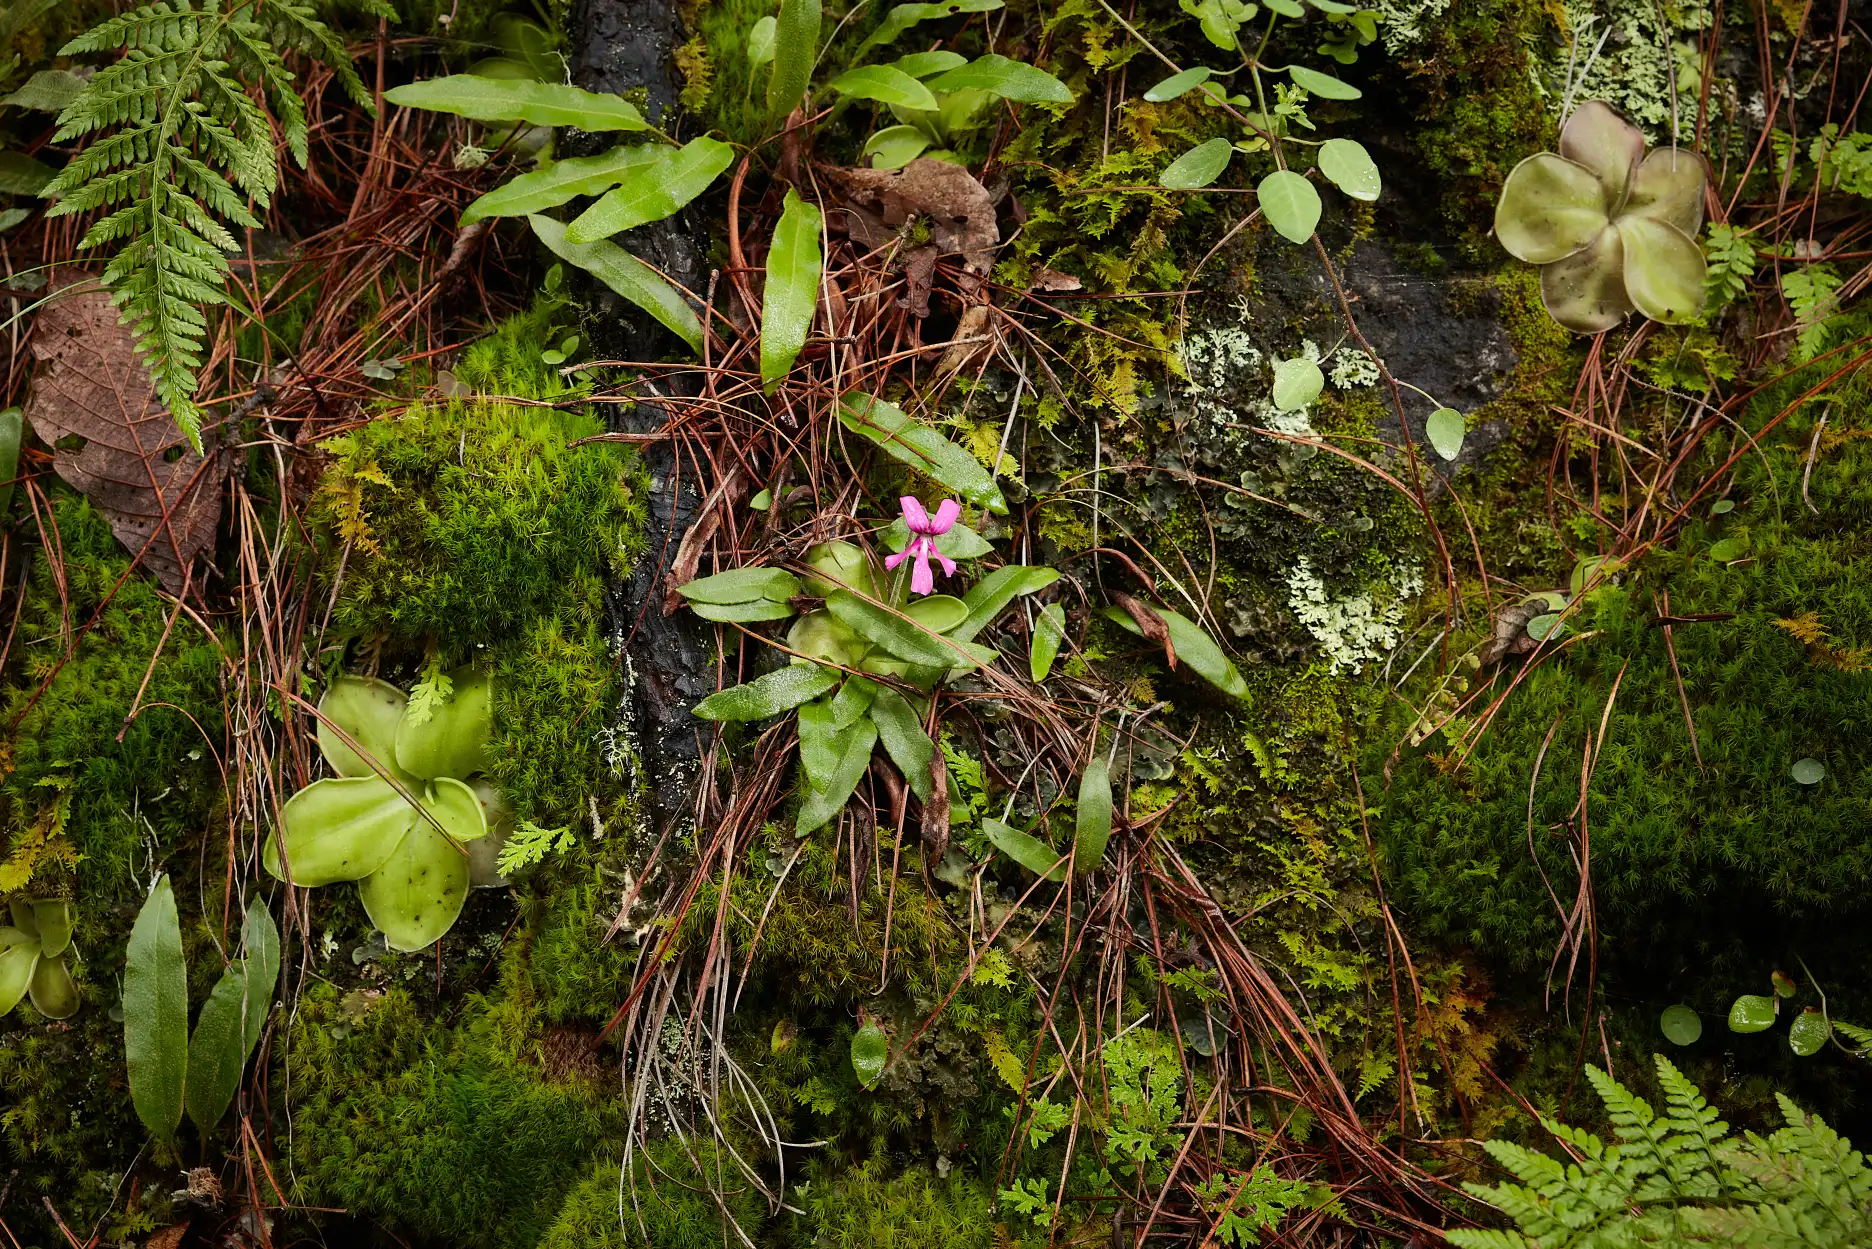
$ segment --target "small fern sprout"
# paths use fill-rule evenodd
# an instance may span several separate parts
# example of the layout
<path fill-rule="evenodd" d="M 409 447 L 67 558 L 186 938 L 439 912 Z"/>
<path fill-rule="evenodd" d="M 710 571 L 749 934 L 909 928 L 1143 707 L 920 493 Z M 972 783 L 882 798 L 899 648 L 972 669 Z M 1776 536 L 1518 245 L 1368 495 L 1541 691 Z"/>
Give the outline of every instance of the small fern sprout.
<path fill-rule="evenodd" d="M 79 243 L 80 249 L 117 246 L 102 276 L 146 360 L 157 393 L 199 452 L 202 416 L 193 399 L 207 330 L 206 305 L 225 303 L 226 254 L 238 248 L 227 223 L 255 229 L 254 207 L 265 209 L 278 186 L 277 125 L 285 146 L 303 168 L 309 158 L 305 110 L 282 54 L 295 51 L 331 67 L 349 95 L 368 111 L 373 104 L 339 40 L 308 4 L 285 0 L 159 0 L 101 23 L 63 46 L 59 55 L 123 54 L 97 72 L 59 116 L 54 142 L 92 139 L 40 192 L 54 201 L 49 217 L 104 210 Z M 273 118 L 248 93 L 260 86 Z"/>

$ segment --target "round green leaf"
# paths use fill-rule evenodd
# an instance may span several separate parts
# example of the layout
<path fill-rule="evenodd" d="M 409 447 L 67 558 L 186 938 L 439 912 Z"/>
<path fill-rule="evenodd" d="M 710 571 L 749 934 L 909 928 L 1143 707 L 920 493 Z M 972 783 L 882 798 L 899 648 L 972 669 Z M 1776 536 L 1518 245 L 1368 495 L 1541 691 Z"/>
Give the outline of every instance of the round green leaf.
<path fill-rule="evenodd" d="M 1438 455 L 1446 460 L 1454 460 L 1461 452 L 1465 438 L 1466 426 L 1463 415 L 1455 409 L 1445 407 L 1438 409 L 1430 415 L 1425 426 L 1426 436 Z"/>
<path fill-rule="evenodd" d="M 930 138 L 915 126 L 899 125 L 877 131 L 865 144 L 862 154 L 871 159 L 872 167 L 880 169 L 899 169 L 907 165 L 930 146 Z"/>
<path fill-rule="evenodd" d="M 1645 316 L 1662 323 L 1684 323 L 1702 316 L 1707 265 L 1704 254 L 1694 240 L 1674 225 L 1647 217 L 1632 215 L 1620 218 L 1615 224 L 1624 246 L 1624 283 L 1630 300 Z"/>
<path fill-rule="evenodd" d="M 418 818 L 416 810 L 382 779 L 372 777 L 322 780 L 297 792 L 280 813 L 286 853 L 295 885 L 313 887 L 362 878 L 377 870 L 388 858 Z M 275 878 L 286 879 L 280 860 L 277 831 L 267 842 L 262 863 Z"/>
<path fill-rule="evenodd" d="M 37 901 L 34 905 L 34 923 L 38 933 L 42 956 L 49 959 L 61 956 L 70 945 L 73 919 L 72 907 L 69 901 L 62 899 Z"/>
<path fill-rule="evenodd" d="M 1660 1028 L 1664 1036 L 1674 1044 L 1684 1047 L 1694 1043 L 1701 1037 L 1702 1027 L 1700 1016 L 1693 1009 L 1681 1004 L 1666 1007 L 1660 1018 Z"/>
<path fill-rule="evenodd" d="M 1618 230 L 1604 227 L 1586 248 L 1541 268 L 1541 293 L 1544 307 L 1559 324 L 1578 333 L 1598 333 L 1616 326 L 1634 309 L 1624 284 L 1624 248 Z"/>
<path fill-rule="evenodd" d="M 1317 398 L 1323 389 L 1324 377 L 1317 363 L 1305 358 L 1276 361 L 1273 367 L 1274 377 L 1271 400 L 1276 408 L 1284 412 L 1300 411 Z"/>
<path fill-rule="evenodd" d="M 450 673 L 453 689 L 447 700 L 419 724 L 407 710 L 397 729 L 395 751 L 399 766 L 414 776 L 425 779 L 445 777 L 464 778 L 487 768 L 486 745 L 492 733 L 492 682 L 488 674 L 465 666 Z"/>
<path fill-rule="evenodd" d="M 1175 99 L 1209 79 L 1212 73 L 1209 68 L 1198 66 L 1173 75 L 1155 84 L 1144 92 L 1143 97 L 1146 101 L 1156 103 Z"/>
<path fill-rule="evenodd" d="M 1368 202 L 1376 201 L 1380 196 L 1382 184 L 1379 172 L 1364 146 L 1352 140 L 1334 138 L 1324 142 L 1319 150 L 1318 159 L 1320 171 L 1343 192 L 1352 198 Z"/>
<path fill-rule="evenodd" d="M 425 821 L 418 821 L 380 868 L 360 882 L 359 895 L 370 921 L 385 934 L 386 943 L 394 950 L 409 951 L 423 949 L 445 934 L 460 914 L 469 886 L 469 868 L 465 852 Z"/>
<path fill-rule="evenodd" d="M 925 628 L 937 633 L 946 633 L 967 619 L 970 610 L 962 600 L 951 595 L 933 594 L 916 600 L 905 607 L 905 614 Z"/>
<path fill-rule="evenodd" d="M 1710 505 L 1709 514 L 1713 516 L 1726 514 L 1734 510 L 1736 505 L 1733 500 L 1725 499 L 1720 499 Z"/>
<path fill-rule="evenodd" d="M 1693 239 L 1701 231 L 1708 174 L 1708 166 L 1701 155 L 1683 149 L 1659 147 L 1643 160 L 1633 180 L 1630 197 L 1620 217 L 1647 217 L 1673 226 Z"/>
<path fill-rule="evenodd" d="M 322 754 L 339 777 L 376 777 L 381 769 L 402 780 L 406 775 L 396 763 L 394 745 L 407 700 L 405 693 L 386 681 L 346 675 L 338 678 L 326 691 L 318 706 L 317 740 Z M 375 766 L 342 741 L 333 726 L 344 731 L 375 762 Z"/>
<path fill-rule="evenodd" d="M 850 1058 L 853 1069 L 864 1087 L 870 1088 L 881 1075 L 889 1059 L 889 1044 L 886 1035 L 875 1023 L 868 1020 L 854 1035 L 850 1050 Z"/>
<path fill-rule="evenodd" d="M 804 562 L 814 572 L 804 583 L 805 594 L 825 598 L 838 589 L 843 588 L 874 597 L 875 591 L 870 564 L 863 550 L 854 544 L 842 540 L 818 544 L 806 551 Z"/>
<path fill-rule="evenodd" d="M 1279 170 L 1262 179 L 1257 188 L 1257 197 L 1263 214 L 1276 231 L 1293 243 L 1304 244 L 1310 239 L 1321 215 L 1321 202 L 1317 191 L 1303 176 L 1287 170 Z"/>
<path fill-rule="evenodd" d="M 1813 786 L 1823 781 L 1826 771 L 1824 765 L 1809 756 L 1797 761 L 1790 770 L 1793 778 L 1802 786 Z"/>
<path fill-rule="evenodd" d="M 1608 212 L 1616 213 L 1624 206 L 1634 173 L 1645 147 L 1645 136 L 1603 101 L 1593 100 L 1584 103 L 1569 117 L 1560 135 L 1558 156 L 1590 171 L 1601 186 L 1601 198 Z"/>
<path fill-rule="evenodd" d="M 1807 1007 L 1791 1024 L 1788 1039 L 1792 1052 L 1798 1057 L 1811 1057 L 1822 1049 L 1830 1035 L 1831 1029 L 1825 1014 L 1816 1007 Z"/>
<path fill-rule="evenodd" d="M 1542 152 L 1522 160 L 1508 176 L 1497 205 L 1494 222 L 1496 236 L 1508 253 L 1528 263 L 1544 265 L 1572 255 L 1593 242 L 1609 223 L 1604 189 L 1592 170 L 1552 153 Z"/>
<path fill-rule="evenodd" d="M 60 1020 L 68 1018 L 78 1011 L 80 1004 L 80 993 L 63 959 L 42 955 L 33 973 L 29 992 L 34 1008 L 47 1019 Z"/>
<path fill-rule="evenodd" d="M 845 667 L 856 666 L 870 648 L 828 612 L 822 609 L 805 614 L 792 625 L 785 643 L 790 650 L 813 659 Z"/>
<path fill-rule="evenodd" d="M 1719 562 L 1729 563 L 1743 558 L 1748 553 L 1749 541 L 1745 535 L 1733 535 L 1714 542 L 1709 549 L 1710 558 Z"/>
<path fill-rule="evenodd" d="M 1741 995 L 1733 1003 L 1728 1016 L 1728 1027 L 1733 1032 L 1746 1034 L 1764 1031 L 1775 1023 L 1778 1007 L 1777 999 L 1771 996 L 1757 995 Z"/>
<path fill-rule="evenodd" d="M 938 107 L 938 101 L 927 86 L 902 70 L 886 65 L 870 65 L 855 68 L 833 79 L 829 85 L 837 93 L 854 98 L 872 100 L 899 107 L 931 111 Z"/>
<path fill-rule="evenodd" d="M 1565 634 L 1566 627 L 1559 612 L 1549 612 L 1530 618 L 1525 627 L 1526 634 L 1533 640 L 1539 642 L 1557 640 Z"/>
<path fill-rule="evenodd" d="M 494 786 L 481 777 L 467 782 L 478 801 L 487 835 L 467 843 L 471 886 L 477 888 L 502 887 L 509 883 L 498 867 L 500 854 L 514 828 L 514 819 L 512 809 Z"/>
<path fill-rule="evenodd" d="M 1339 100 L 1355 100 L 1362 97 L 1361 90 L 1336 78 L 1300 65 L 1290 65 L 1287 70 L 1294 84 L 1321 98 Z"/>
<path fill-rule="evenodd" d="M 1163 170 L 1159 180 L 1160 185 L 1172 190 L 1192 190 L 1209 186 L 1220 176 L 1230 162 L 1234 149 L 1228 139 L 1218 137 L 1207 141 L 1188 151 Z"/>
<path fill-rule="evenodd" d="M 1771 984 L 1775 996 L 1783 998 L 1791 998 L 1797 991 L 1797 986 L 1793 979 L 1783 972 L 1777 969 L 1771 973 Z"/>

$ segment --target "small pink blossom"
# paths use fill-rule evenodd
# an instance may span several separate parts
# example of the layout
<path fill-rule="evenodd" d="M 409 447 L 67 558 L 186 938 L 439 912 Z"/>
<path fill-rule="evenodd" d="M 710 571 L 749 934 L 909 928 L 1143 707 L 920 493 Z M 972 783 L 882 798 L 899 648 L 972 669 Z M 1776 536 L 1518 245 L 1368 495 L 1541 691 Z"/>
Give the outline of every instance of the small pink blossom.
<path fill-rule="evenodd" d="M 900 499 L 904 521 L 912 536 L 909 545 L 900 553 L 887 557 L 885 563 L 886 569 L 893 570 L 906 559 L 915 559 L 910 588 L 916 594 L 925 595 L 934 591 L 934 579 L 930 564 L 932 557 L 939 562 L 945 576 L 953 576 L 957 570 L 957 564 L 938 550 L 935 539 L 949 531 L 961 514 L 961 504 L 955 499 L 944 500 L 932 520 L 919 499 L 905 495 Z"/>

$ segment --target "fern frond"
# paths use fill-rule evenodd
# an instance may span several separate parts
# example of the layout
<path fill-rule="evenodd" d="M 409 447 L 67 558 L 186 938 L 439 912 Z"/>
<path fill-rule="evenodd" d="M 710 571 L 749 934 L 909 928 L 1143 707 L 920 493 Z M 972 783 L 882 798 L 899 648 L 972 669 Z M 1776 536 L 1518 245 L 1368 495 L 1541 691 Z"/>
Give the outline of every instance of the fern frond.
<path fill-rule="evenodd" d="M 237 247 L 226 222 L 253 229 L 260 224 L 249 204 L 267 207 L 279 183 L 273 123 L 250 91 L 257 86 L 272 106 L 289 149 L 302 166 L 309 156 L 305 114 L 281 50 L 295 50 L 332 67 L 349 95 L 369 109 L 371 102 L 341 43 L 307 4 L 284 0 L 157 0 L 109 19 L 65 44 L 60 55 L 120 53 L 113 63 L 100 67 L 59 116 L 54 142 L 93 138 L 44 188 L 52 216 L 113 209 L 85 233 L 80 248 L 118 246 L 103 276 L 148 365 L 157 392 L 198 451 L 201 416 L 193 401 L 207 330 L 206 306 L 225 302 L 226 254 Z"/>

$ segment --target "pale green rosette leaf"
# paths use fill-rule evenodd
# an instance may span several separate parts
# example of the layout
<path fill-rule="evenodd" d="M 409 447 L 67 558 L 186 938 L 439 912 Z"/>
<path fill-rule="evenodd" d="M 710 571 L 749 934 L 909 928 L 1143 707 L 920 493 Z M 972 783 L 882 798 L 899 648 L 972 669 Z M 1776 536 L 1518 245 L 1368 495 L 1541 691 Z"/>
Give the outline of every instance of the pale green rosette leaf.
<path fill-rule="evenodd" d="M 1608 227 L 1585 249 L 1544 267 L 1541 273 L 1542 302 L 1551 316 L 1562 326 L 1580 333 L 1596 333 L 1615 327 L 1635 307 L 1626 292 L 1624 277 L 1624 250 L 1619 231 Z"/>
<path fill-rule="evenodd" d="M 286 854 L 294 883 L 305 888 L 361 879 L 380 869 L 419 817 L 415 809 L 387 783 L 375 777 L 322 780 L 298 792 L 286 803 L 281 815 Z M 278 879 L 287 878 L 279 858 L 278 833 L 267 841 L 263 861 L 267 871 Z"/>
<path fill-rule="evenodd" d="M 1648 217 L 1626 216 L 1615 224 L 1624 248 L 1624 285 L 1629 300 L 1646 316 L 1663 324 L 1680 323 L 1696 320 L 1703 311 L 1707 261 L 1695 241 L 1675 226 Z"/>
<path fill-rule="evenodd" d="M 1642 217 L 1672 225 L 1691 238 L 1697 237 L 1702 228 L 1706 189 L 1708 185 L 1708 167 L 1702 155 L 1676 148 L 1660 148 L 1650 153 L 1639 167 L 1621 218 Z"/>
<path fill-rule="evenodd" d="M 1645 136 L 1606 104 L 1597 100 L 1584 103 L 1570 118 L 1560 134 L 1559 152 L 1562 157 L 1591 171 L 1604 189 L 1604 209 L 1614 215 L 1622 209 L 1645 146 Z"/>
<path fill-rule="evenodd" d="M 463 667 L 450 674 L 453 690 L 448 700 L 421 723 L 406 714 L 396 729 L 395 748 L 398 764 L 412 775 L 425 779 L 448 777 L 463 778 L 486 769 L 486 744 L 492 732 L 491 681 L 487 674 Z"/>
<path fill-rule="evenodd" d="M 1591 169 L 1543 151 L 1522 161 L 1509 175 L 1497 205 L 1494 230 L 1500 243 L 1512 256 L 1532 264 L 1547 265 L 1582 251 L 1602 235 L 1609 221 L 1604 189 Z"/>
<path fill-rule="evenodd" d="M 407 701 L 404 692 L 386 681 L 347 675 L 335 680 L 320 700 L 317 739 L 322 755 L 339 777 L 376 777 L 384 770 L 400 779 L 408 778 L 396 762 L 394 746 Z M 370 760 L 345 743 L 338 730 L 349 736 Z"/>

